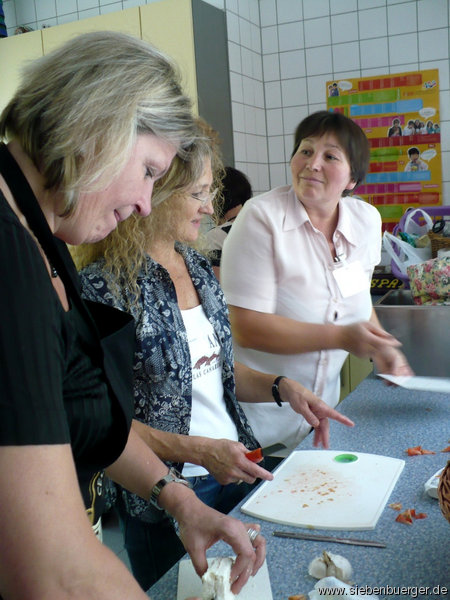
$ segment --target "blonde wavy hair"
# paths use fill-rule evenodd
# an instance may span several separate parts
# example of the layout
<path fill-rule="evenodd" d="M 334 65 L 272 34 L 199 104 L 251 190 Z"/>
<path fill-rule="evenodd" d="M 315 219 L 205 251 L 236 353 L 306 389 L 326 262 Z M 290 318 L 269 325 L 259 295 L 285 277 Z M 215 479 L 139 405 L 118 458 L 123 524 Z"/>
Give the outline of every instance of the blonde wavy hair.
<path fill-rule="evenodd" d="M 172 144 L 181 152 L 194 141 L 194 126 L 191 102 L 182 91 L 180 74 L 173 62 L 161 52 L 147 43 L 127 34 L 106 31 L 88 33 L 77 36 L 52 52 L 30 63 L 24 71 L 22 82 L 0 117 L 0 137 L 6 141 L 17 140 L 43 177 L 46 189 L 60 193 L 63 199 L 59 208 L 61 216 L 68 216 L 74 211 L 81 191 L 97 191 L 105 188 L 127 162 L 138 134 L 151 133 Z"/>
<path fill-rule="evenodd" d="M 93 244 L 86 244 L 71 248 L 71 252 L 76 265 L 79 270 L 91 263 L 101 259 L 105 260 L 103 268 L 112 293 L 119 294 L 121 288 L 127 288 L 133 298 L 132 304 L 136 303 L 140 295 L 138 276 L 146 269 L 148 250 L 154 240 L 166 237 L 173 239 L 186 196 L 202 175 L 205 167 L 205 160 L 210 159 L 213 178 L 211 191 L 216 193 L 214 203 L 215 213 L 219 212 L 222 201 L 222 180 L 225 173 L 220 150 L 220 141 L 218 133 L 201 118 L 196 118 L 197 135 L 195 142 L 191 145 L 184 157 L 176 156 L 165 176 L 155 183 L 152 199 L 152 211 L 149 216 L 144 218 L 134 215 L 119 224 L 117 228 L 103 240 Z M 198 241 L 192 246 L 207 255 L 203 237 L 199 236 Z"/>

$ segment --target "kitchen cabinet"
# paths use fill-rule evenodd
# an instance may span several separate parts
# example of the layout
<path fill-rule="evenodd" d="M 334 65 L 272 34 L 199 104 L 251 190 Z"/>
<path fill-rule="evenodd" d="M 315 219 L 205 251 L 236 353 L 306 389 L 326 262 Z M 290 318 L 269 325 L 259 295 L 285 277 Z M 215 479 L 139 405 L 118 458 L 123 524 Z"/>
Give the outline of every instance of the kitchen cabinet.
<path fill-rule="evenodd" d="M 157 2 L 68 23 L 0 40 L 0 59 L 2 66 L 2 84 L 0 92 L 0 110 L 6 105 L 16 89 L 20 76 L 20 66 L 26 61 L 47 53 L 74 36 L 86 32 L 108 30 L 125 32 L 147 41 L 168 55 L 178 64 L 182 78 L 184 91 L 192 99 L 193 109 L 212 125 L 220 134 L 225 164 L 234 164 L 233 139 L 228 59 L 226 19 L 225 12 L 201 0 L 162 0 Z"/>
<path fill-rule="evenodd" d="M 41 30 L 31 32 L 1 39 L 0 44 L 1 81 L 0 92 L 0 112 L 3 110 L 13 95 L 20 81 L 22 68 L 30 61 L 40 57 L 43 53 Z"/>
<path fill-rule="evenodd" d="M 368 359 L 362 359 L 350 354 L 345 361 L 341 371 L 341 384 L 340 401 L 342 400 L 360 384 L 373 370 L 373 363 Z"/>
<path fill-rule="evenodd" d="M 82 20 L 75 21 L 48 28 L 42 30 L 43 50 L 45 55 L 63 43 L 79 34 L 89 32 L 106 30 L 123 32 L 141 38 L 140 15 L 139 7 L 134 7 L 128 9 Z"/>

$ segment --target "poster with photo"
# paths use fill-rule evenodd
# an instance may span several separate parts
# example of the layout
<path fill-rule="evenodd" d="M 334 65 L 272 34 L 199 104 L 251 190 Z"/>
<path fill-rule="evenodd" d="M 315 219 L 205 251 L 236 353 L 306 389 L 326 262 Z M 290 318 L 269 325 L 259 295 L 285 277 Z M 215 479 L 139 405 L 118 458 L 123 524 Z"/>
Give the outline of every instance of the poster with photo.
<path fill-rule="evenodd" d="M 442 180 L 439 105 L 439 91 L 438 68 L 420 71 L 333 81 L 327 81 L 327 106 L 330 111 L 341 112 L 356 122 L 364 131 L 370 143 L 371 155 L 369 171 L 365 180 L 354 193 L 377 207 L 382 216 L 384 229 L 392 230 L 408 207 L 438 206 L 442 204 Z"/>

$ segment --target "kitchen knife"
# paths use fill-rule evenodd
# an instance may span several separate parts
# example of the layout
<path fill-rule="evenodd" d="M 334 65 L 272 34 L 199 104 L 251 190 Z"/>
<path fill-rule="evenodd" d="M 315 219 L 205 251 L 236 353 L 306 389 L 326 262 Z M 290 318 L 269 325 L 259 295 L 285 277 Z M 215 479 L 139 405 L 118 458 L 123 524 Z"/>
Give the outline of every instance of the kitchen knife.
<path fill-rule="evenodd" d="M 262 448 L 261 447 L 246 453 L 246 457 L 253 462 L 257 462 L 265 456 L 267 456 L 273 453 L 287 448 L 283 443 L 277 443 L 272 445 Z"/>
<path fill-rule="evenodd" d="M 367 546 L 372 547 L 385 548 L 386 544 L 377 541 L 365 540 L 354 538 L 345 538 L 330 536 L 316 534 L 295 532 L 275 531 L 271 534 L 276 537 L 291 538 L 315 541 L 333 542 L 352 545 Z"/>

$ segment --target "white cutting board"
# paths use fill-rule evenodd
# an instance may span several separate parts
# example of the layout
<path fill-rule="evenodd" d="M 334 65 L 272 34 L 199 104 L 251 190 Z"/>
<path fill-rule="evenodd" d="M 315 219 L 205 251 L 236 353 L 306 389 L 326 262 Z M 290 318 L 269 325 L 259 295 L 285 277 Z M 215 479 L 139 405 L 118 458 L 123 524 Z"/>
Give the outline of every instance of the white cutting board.
<path fill-rule="evenodd" d="M 264 563 L 255 576 L 250 578 L 238 596 L 234 596 L 238 600 L 273 600 L 268 570 L 266 561 Z M 192 564 L 191 560 L 181 560 L 179 566 L 177 600 L 184 600 L 190 597 L 202 597 L 202 584 L 201 579 L 196 573 Z"/>
<path fill-rule="evenodd" d="M 405 461 L 379 455 L 340 451 L 312 450 L 314 451 L 294 451 L 276 470 L 272 481 L 264 482 L 241 507 L 242 512 L 268 521 L 307 528 L 346 530 L 361 530 L 374 529 L 379 518 L 404 466 Z"/>

